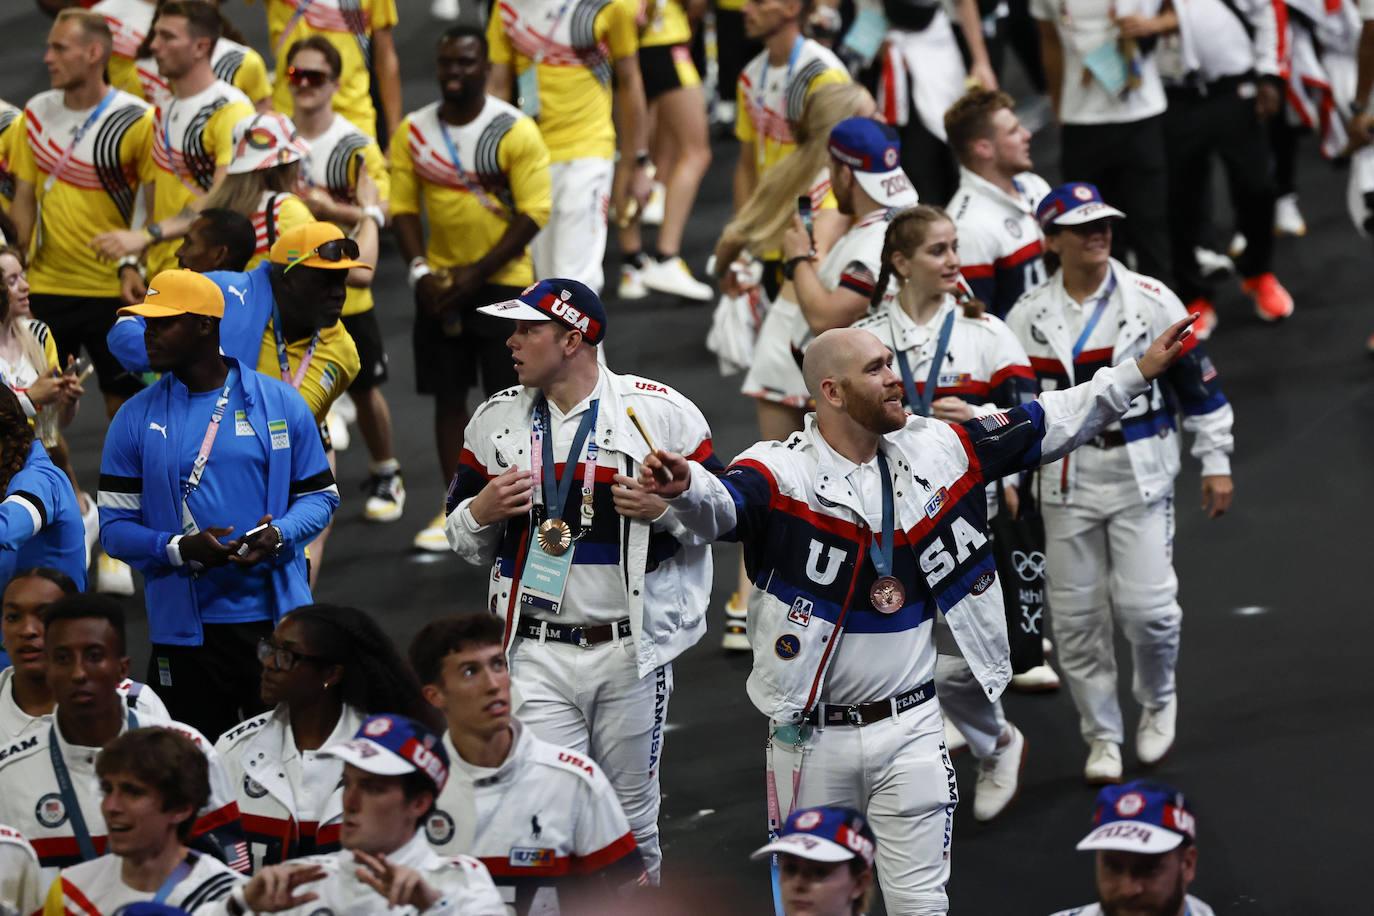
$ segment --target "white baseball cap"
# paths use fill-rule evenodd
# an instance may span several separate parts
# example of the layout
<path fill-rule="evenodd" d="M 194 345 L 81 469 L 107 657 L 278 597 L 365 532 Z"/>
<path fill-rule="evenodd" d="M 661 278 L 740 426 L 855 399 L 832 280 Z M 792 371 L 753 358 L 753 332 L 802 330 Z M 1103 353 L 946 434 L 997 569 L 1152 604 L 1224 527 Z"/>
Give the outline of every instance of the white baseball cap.
<path fill-rule="evenodd" d="M 311 152 L 309 143 L 298 135 L 297 130 L 291 119 L 277 112 L 265 112 L 251 115 L 239 121 L 233 129 L 232 139 L 234 154 L 228 168 L 228 174 L 243 174 L 300 161 Z"/>

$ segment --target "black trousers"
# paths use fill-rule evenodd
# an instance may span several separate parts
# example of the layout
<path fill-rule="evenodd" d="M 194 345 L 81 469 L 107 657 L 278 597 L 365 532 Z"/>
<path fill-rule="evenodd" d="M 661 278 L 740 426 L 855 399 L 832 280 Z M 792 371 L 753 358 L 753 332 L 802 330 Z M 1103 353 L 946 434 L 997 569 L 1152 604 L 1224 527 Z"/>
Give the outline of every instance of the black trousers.
<path fill-rule="evenodd" d="M 1123 211 L 1128 217 L 1114 228 L 1113 254 L 1121 260 L 1129 250 L 1135 254 L 1137 270 L 1171 287 L 1173 282 L 1168 234 L 1167 199 L 1167 165 L 1164 144 L 1163 115 L 1133 122 L 1093 125 L 1064 125 L 1061 136 L 1061 170 L 1065 182 L 1089 182 L 1097 185 L 1107 203 Z"/>
<path fill-rule="evenodd" d="M 165 703 L 172 718 L 193 726 L 212 741 L 237 724 L 265 710 L 260 697 L 261 666 L 255 653 L 259 638 L 272 636 L 273 626 L 271 620 L 247 623 L 204 625 L 204 641 L 200 647 L 153 644 L 145 680 Z"/>
<path fill-rule="evenodd" d="M 1240 87 L 1254 83 L 1237 80 L 1218 83 L 1205 95 L 1190 91 L 1171 91 L 1164 119 L 1169 178 L 1169 222 L 1175 278 L 1174 289 L 1185 303 L 1199 296 L 1208 296 L 1211 290 L 1196 267 L 1192 249 L 1204 241 L 1201 235 L 1207 224 L 1212 197 L 1208 180 L 1214 154 L 1222 160 L 1236 220 L 1236 230 L 1245 236 L 1248 245 L 1236 265 L 1240 277 L 1253 277 L 1271 270 L 1273 247 L 1272 229 L 1277 186 L 1265 125 L 1257 118 L 1253 93 Z"/>
<path fill-rule="evenodd" d="M 959 179 L 958 164 L 948 146 L 927 130 L 913 107 L 907 124 L 899 128 L 901 143 L 901 165 L 917 190 L 921 202 L 941 206 L 946 205 L 958 188 Z"/>

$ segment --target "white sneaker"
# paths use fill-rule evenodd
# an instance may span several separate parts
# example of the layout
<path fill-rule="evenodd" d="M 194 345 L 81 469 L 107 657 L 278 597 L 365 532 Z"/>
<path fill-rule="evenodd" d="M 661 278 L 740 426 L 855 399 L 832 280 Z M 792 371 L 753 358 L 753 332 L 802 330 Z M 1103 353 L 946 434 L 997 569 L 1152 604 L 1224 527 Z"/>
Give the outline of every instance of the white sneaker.
<path fill-rule="evenodd" d="M 1194 248 L 1193 253 L 1198 268 L 1205 277 L 1221 274 L 1229 274 L 1234 272 L 1235 267 L 1230 257 L 1207 248 L 1198 246 Z"/>
<path fill-rule="evenodd" d="M 1061 684 L 1060 677 L 1047 662 L 1012 676 L 1011 687 L 1019 692 L 1030 693 L 1039 693 L 1052 692 L 1058 690 Z"/>
<path fill-rule="evenodd" d="M 642 225 L 658 226 L 662 224 L 664 216 L 666 189 L 663 183 L 655 181 L 652 186 L 651 194 L 640 215 L 640 221 Z"/>
<path fill-rule="evenodd" d="M 749 651 L 751 647 L 748 639 L 747 624 L 747 606 L 740 603 L 740 597 L 738 592 L 732 594 L 725 606 L 724 630 L 721 644 L 723 649 L 730 651 Z"/>
<path fill-rule="evenodd" d="M 405 504 L 406 494 L 400 471 L 387 475 L 372 474 L 364 484 L 364 488 L 368 495 L 365 506 L 364 516 L 367 521 L 385 523 L 397 520 L 402 516 Z M 445 550 L 448 545 L 445 538 Z"/>
<path fill-rule="evenodd" d="M 1028 746 L 1023 734 L 1015 726 L 1008 723 L 1007 727 L 1011 733 L 1011 740 L 1005 746 L 998 748 L 988 757 L 980 760 L 974 795 L 973 813 L 976 821 L 989 821 L 1004 811 L 1017 795 Z"/>
<path fill-rule="evenodd" d="M 944 741 L 948 755 L 953 757 L 967 750 L 968 746 L 967 740 L 954 724 L 951 718 L 944 716 Z"/>
<path fill-rule="evenodd" d="M 1120 747 L 1117 743 L 1104 740 L 1093 740 L 1084 771 L 1084 779 L 1090 784 L 1095 785 L 1116 784 L 1121 782 L 1123 769 Z"/>
<path fill-rule="evenodd" d="M 1175 740 L 1176 728 L 1177 700 L 1175 696 L 1163 707 L 1156 709 L 1145 708 L 1137 729 L 1136 740 L 1136 749 L 1137 757 L 1141 764 L 1149 766 L 1159 763 L 1170 751 Z"/>
<path fill-rule="evenodd" d="M 448 552 L 450 548 L 445 532 L 446 515 L 442 511 L 431 520 L 432 521 L 413 538 L 413 547 L 418 550 L 437 553 Z"/>
<path fill-rule="evenodd" d="M 711 286 L 696 279 L 687 265 L 679 255 L 662 261 L 649 261 L 639 272 L 644 288 L 685 298 L 693 301 L 708 302 L 715 298 L 715 292 Z"/>
<path fill-rule="evenodd" d="M 342 415 L 332 407 L 326 414 L 325 424 L 332 447 L 335 451 L 340 452 L 347 450 L 351 442 L 351 436 L 348 424 Z"/>
<path fill-rule="evenodd" d="M 649 293 L 642 279 L 642 271 L 629 264 L 623 264 L 621 268 L 620 280 L 617 292 L 617 297 L 622 300 L 639 300 L 647 297 Z"/>
<path fill-rule="evenodd" d="M 99 535 L 99 521 L 98 508 L 95 500 L 88 493 L 82 492 L 77 495 L 79 503 L 84 500 L 85 508 L 82 512 L 85 546 L 85 566 L 89 569 L 94 549 L 98 543 Z"/>
<path fill-rule="evenodd" d="M 459 0 L 432 0 L 430 11 L 432 17 L 438 19 L 446 21 L 454 21 L 458 19 L 460 14 L 460 9 Z"/>
<path fill-rule="evenodd" d="M 732 101 L 717 100 L 712 108 L 711 117 L 711 122 L 718 125 L 733 126 L 736 120 L 736 104 Z"/>
<path fill-rule="evenodd" d="M 1289 236 L 1298 237 L 1305 236 L 1307 232 L 1307 225 L 1298 207 L 1296 194 L 1286 194 L 1278 198 L 1276 202 L 1274 222 L 1274 233 L 1278 236 Z"/>
<path fill-rule="evenodd" d="M 131 597 L 135 592 L 131 568 L 125 563 L 102 552 L 97 558 L 97 592 L 104 594 Z"/>

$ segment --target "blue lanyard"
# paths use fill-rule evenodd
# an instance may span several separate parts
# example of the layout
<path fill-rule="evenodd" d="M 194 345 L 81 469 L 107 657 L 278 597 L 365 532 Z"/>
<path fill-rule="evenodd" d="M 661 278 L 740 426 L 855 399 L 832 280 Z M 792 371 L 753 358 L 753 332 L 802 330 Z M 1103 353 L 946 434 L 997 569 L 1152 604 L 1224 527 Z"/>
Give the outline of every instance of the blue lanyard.
<path fill-rule="evenodd" d="M 160 886 L 153 899 L 153 903 L 161 904 L 165 903 L 175 887 L 189 875 L 192 869 L 189 861 L 183 860 L 177 865 Z"/>
<path fill-rule="evenodd" d="M 58 784 L 59 793 L 81 855 L 82 862 L 95 859 L 97 855 L 78 800 L 74 791 L 72 781 L 60 749 L 57 734 L 58 726 L 55 713 L 49 735 L 49 748 L 51 764 Z M 127 725 L 130 730 L 138 728 L 138 718 L 132 709 L 127 709 Z"/>
<path fill-rule="evenodd" d="M 1108 305 L 1117 285 L 1117 280 L 1113 271 L 1109 271 L 1109 277 L 1107 289 L 1098 300 L 1094 309 L 1080 335 L 1072 348 L 1072 356 L 1076 360 L 1083 350 L 1100 320 Z"/>
<path fill-rule="evenodd" d="M 43 185 L 45 193 L 51 190 L 53 185 L 72 158 L 78 146 L 88 131 L 98 120 L 103 112 L 118 93 L 117 88 L 111 87 L 79 127 L 75 133 L 71 142 Z"/>
<path fill-rule="evenodd" d="M 542 487 L 547 519 L 561 519 L 563 514 L 583 448 L 595 424 L 599 407 L 599 400 L 593 400 L 581 419 L 566 461 L 562 479 L 556 479 L 552 429 L 547 401 L 541 396 L 537 409 L 539 420 L 545 432 L 542 436 Z"/>
<path fill-rule="evenodd" d="M 446 126 L 436 108 L 435 117 L 438 130 L 446 145 L 451 163 L 455 170 L 457 180 L 464 188 L 478 197 L 480 203 L 490 212 L 504 219 L 506 218 L 505 211 L 495 203 L 480 185 L 480 175 L 477 183 L 469 182 L 466 178 L 459 154 Z"/>
<path fill-rule="evenodd" d="M 891 576 L 894 550 L 894 534 L 895 530 L 893 489 L 886 457 L 880 449 L 877 454 L 877 458 L 881 479 L 882 509 L 882 542 L 879 546 L 876 538 L 870 540 L 869 547 L 870 558 L 877 572 L 879 577 Z"/>
<path fill-rule="evenodd" d="M 794 41 L 789 57 L 783 88 L 783 98 L 786 99 L 787 88 L 792 78 L 794 69 L 805 41 L 804 37 L 799 34 Z M 760 111 L 765 110 L 764 100 L 766 92 L 769 67 L 768 57 L 766 52 L 763 57 L 763 65 L 758 92 L 756 96 L 756 104 Z M 760 134 L 758 146 L 761 151 L 764 145 L 764 137 Z M 784 119 L 786 116 L 786 105 L 784 100 Z"/>
<path fill-rule="evenodd" d="M 952 309 L 947 315 L 940 330 L 936 349 L 926 383 L 924 391 L 918 395 L 910 366 L 903 348 L 897 348 L 896 356 L 906 393 L 908 404 L 917 415 L 925 417 L 930 415 L 931 405 L 938 386 L 939 372 L 947 350 L 956 314 Z"/>

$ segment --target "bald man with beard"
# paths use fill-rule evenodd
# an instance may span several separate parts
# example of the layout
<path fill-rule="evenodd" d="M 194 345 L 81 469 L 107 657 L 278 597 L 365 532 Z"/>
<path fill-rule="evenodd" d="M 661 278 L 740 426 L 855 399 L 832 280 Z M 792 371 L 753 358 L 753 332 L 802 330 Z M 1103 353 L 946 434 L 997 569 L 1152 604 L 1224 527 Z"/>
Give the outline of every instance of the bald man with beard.
<path fill-rule="evenodd" d="M 950 840 L 957 791 L 935 695 L 934 615 L 941 613 L 988 698 L 998 698 L 1012 675 L 1003 607 L 986 520 L 985 482 L 1056 460 L 1121 418 L 1140 394 L 1179 357 L 1192 317 L 1170 327 L 1139 360 L 1100 370 L 1091 380 L 1069 389 L 1047 392 L 1025 405 L 957 425 L 906 414 L 891 351 L 865 329 L 835 329 L 818 336 L 806 353 L 802 372 L 816 407 L 801 430 L 782 442 L 762 441 L 739 456 L 720 479 L 679 455 L 658 451 L 644 459 L 641 484 L 673 500 L 675 511 L 694 516 L 693 532 L 714 530 L 720 539 L 740 541 L 754 589 L 747 628 L 755 661 L 746 686 L 750 699 L 769 720 L 768 793 L 770 832 L 777 832 L 792 807 L 849 806 L 866 813 L 877 839 L 876 865 L 888 911 L 906 914 L 945 914 Z"/>

